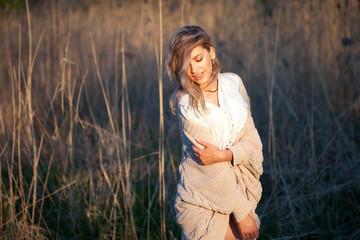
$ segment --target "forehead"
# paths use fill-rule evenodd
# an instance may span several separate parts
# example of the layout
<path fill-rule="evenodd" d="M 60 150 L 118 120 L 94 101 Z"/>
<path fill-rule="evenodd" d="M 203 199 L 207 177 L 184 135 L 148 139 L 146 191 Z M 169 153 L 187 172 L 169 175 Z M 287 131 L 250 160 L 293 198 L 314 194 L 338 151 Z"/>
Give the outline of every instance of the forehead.
<path fill-rule="evenodd" d="M 197 47 L 193 49 L 190 55 L 191 59 L 192 59 L 199 55 L 208 53 L 208 52 L 205 48 L 201 46 L 197 46 Z"/>

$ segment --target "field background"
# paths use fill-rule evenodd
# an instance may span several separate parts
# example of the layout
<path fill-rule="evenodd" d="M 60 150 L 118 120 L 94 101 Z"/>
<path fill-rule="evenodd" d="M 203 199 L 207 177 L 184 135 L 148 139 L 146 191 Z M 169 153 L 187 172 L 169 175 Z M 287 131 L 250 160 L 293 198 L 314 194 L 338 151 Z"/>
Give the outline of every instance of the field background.
<path fill-rule="evenodd" d="M 164 64 L 167 52 L 167 43 L 174 32 L 183 25 L 201 25 L 212 38 L 224 71 L 235 72 L 242 77 L 251 99 L 253 116 L 264 146 L 263 196 L 257 211 L 262 220 L 261 239 L 360 239 L 360 1 L 354 0 L 278 0 L 159 0 L 107 1 L 87 0 L 71 1 L 59 0 L 39 1 L 0 0 L 0 239 L 181 239 L 180 230 L 176 224 L 173 205 L 178 177 L 177 168 L 181 155 L 181 145 L 176 117 L 171 114 L 168 107 L 168 98 L 176 83 L 168 78 Z"/>

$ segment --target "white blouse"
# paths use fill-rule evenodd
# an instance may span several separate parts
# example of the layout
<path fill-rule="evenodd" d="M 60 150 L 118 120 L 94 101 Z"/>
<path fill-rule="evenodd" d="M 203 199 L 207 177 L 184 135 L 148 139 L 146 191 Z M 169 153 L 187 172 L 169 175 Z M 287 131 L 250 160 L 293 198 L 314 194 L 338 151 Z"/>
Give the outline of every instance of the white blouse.
<path fill-rule="evenodd" d="M 189 94 L 186 94 L 179 99 L 179 108 L 180 112 L 187 120 L 199 125 L 209 128 L 216 143 L 218 148 L 223 150 L 232 145 L 239 131 L 243 128 L 247 115 L 247 109 L 248 105 L 246 104 L 239 91 L 239 83 L 240 77 L 234 74 L 219 74 L 218 81 L 218 93 L 219 107 L 205 99 L 206 110 L 199 113 L 194 110 L 190 105 L 190 98 Z"/>

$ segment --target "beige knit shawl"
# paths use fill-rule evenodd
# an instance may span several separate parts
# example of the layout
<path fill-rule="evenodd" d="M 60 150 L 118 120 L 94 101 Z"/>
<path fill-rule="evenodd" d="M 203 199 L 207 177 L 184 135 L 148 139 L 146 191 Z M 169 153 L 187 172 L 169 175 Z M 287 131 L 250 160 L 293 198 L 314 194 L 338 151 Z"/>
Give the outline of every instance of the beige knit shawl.
<path fill-rule="evenodd" d="M 192 145 L 202 148 L 194 139 L 200 139 L 215 145 L 215 142 L 211 134 L 210 129 L 193 123 L 187 120 L 178 112 L 178 117 L 181 134 L 183 152 L 182 159 L 179 167 L 180 179 L 177 188 L 177 193 L 175 201 L 176 219 L 182 229 L 183 239 L 224 239 L 229 223 L 229 218 L 230 214 L 234 217 L 235 221 L 240 223 L 249 213 L 260 227 L 260 222 L 258 217 L 255 212 L 256 207 L 261 197 L 262 189 L 259 179 L 263 171 L 262 166 L 263 159 L 262 150 L 262 143 L 254 124 L 250 110 L 250 101 L 243 84 L 241 80 L 236 74 L 229 73 L 219 75 L 223 78 L 236 77 L 239 81 L 239 91 L 245 101 L 248 105 L 248 115 L 244 126 L 237 136 L 236 140 L 233 145 L 229 148 L 233 154 L 233 159 L 232 163 L 226 162 L 222 162 L 204 166 L 199 164 L 192 151 Z"/>

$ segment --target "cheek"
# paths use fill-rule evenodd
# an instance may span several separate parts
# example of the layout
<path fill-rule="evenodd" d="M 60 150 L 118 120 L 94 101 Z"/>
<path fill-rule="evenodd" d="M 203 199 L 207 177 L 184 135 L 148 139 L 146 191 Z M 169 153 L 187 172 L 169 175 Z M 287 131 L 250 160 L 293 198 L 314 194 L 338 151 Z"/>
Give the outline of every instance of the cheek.
<path fill-rule="evenodd" d="M 206 62 L 206 68 L 212 70 L 212 63 L 210 57 Z"/>

